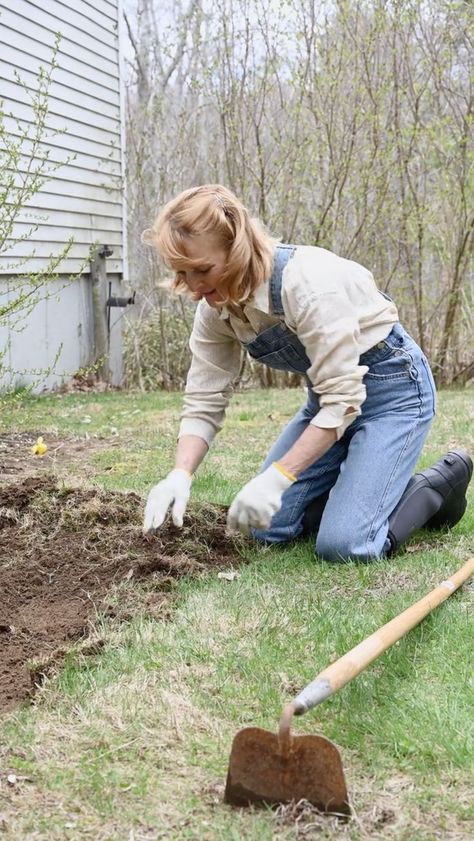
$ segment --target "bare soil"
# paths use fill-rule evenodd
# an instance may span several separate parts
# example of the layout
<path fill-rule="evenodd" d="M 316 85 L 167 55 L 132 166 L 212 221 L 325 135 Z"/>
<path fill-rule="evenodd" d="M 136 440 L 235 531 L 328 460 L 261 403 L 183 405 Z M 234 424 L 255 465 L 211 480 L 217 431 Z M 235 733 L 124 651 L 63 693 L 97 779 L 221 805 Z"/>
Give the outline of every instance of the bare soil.
<path fill-rule="evenodd" d="M 72 465 L 80 467 L 82 475 L 89 479 L 94 477 L 99 471 L 91 463 L 91 457 L 101 450 L 119 447 L 123 444 L 119 439 L 109 439 L 94 437 L 74 436 L 62 437 L 50 432 L 45 436 L 48 449 L 42 457 L 32 455 L 30 449 L 36 442 L 38 437 L 44 433 L 37 431 L 24 431 L 18 432 L 0 433 L 0 482 L 17 481 L 21 477 L 54 473 L 60 476 L 67 476 Z"/>
<path fill-rule="evenodd" d="M 141 532 L 143 501 L 137 494 L 105 492 L 97 488 L 69 487 L 55 475 L 44 473 L 43 461 L 38 475 L 26 475 L 19 457 L 0 484 L 0 711 L 11 709 L 32 695 L 47 673 L 47 664 L 57 663 L 75 641 L 87 638 L 99 614 L 120 615 L 120 598 L 130 599 L 130 591 L 146 588 L 148 605 L 159 603 L 170 589 L 170 582 L 184 575 L 198 575 L 208 568 L 229 568 L 243 562 L 238 547 L 225 533 L 225 509 L 214 506 L 202 506 L 189 513 L 182 530 L 168 524 L 154 536 L 144 537 Z M 21 481 L 12 481 L 15 466 Z"/>

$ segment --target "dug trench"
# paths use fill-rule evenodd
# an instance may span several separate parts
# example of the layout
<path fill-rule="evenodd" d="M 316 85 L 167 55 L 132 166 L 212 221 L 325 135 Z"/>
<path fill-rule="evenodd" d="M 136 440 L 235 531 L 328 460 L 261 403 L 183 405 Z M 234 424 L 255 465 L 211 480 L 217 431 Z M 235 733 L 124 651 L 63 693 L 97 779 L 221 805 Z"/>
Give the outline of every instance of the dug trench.
<path fill-rule="evenodd" d="M 223 569 L 243 563 L 241 549 L 225 532 L 225 508 L 207 505 L 191 510 L 181 530 L 169 524 L 151 537 L 144 537 L 141 530 L 143 501 L 138 495 L 103 491 L 97 488 L 70 488 L 53 475 L 36 475 L 0 486 L 0 713 L 9 710 L 31 697 L 51 670 L 56 670 L 64 656 L 77 641 L 87 640 L 100 615 L 120 619 L 130 617 L 134 610 L 147 610 L 153 614 L 156 607 L 165 604 L 175 581 L 182 576 L 197 576 L 211 568 Z M 134 601 L 132 593 L 141 593 L 141 598 Z"/>

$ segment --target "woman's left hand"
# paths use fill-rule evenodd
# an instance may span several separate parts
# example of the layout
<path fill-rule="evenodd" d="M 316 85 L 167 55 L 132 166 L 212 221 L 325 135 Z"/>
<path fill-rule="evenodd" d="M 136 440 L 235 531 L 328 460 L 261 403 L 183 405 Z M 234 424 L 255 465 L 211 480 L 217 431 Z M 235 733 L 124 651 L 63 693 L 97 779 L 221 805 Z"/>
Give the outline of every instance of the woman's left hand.
<path fill-rule="evenodd" d="M 283 492 L 290 487 L 294 480 L 285 475 L 274 463 L 268 468 L 245 485 L 235 498 L 228 512 L 227 522 L 228 528 L 238 530 L 247 535 L 251 528 L 268 528 L 272 518 L 281 506 Z"/>

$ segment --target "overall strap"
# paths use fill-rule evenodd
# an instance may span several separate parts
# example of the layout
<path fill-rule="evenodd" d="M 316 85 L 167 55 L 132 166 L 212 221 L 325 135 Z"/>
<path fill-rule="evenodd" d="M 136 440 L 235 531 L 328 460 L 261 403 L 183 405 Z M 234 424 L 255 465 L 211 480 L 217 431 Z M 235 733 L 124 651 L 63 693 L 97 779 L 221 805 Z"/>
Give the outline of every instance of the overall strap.
<path fill-rule="evenodd" d="M 279 316 L 284 314 L 282 303 L 282 298 L 281 294 L 282 288 L 282 277 L 284 268 L 295 253 L 296 247 L 292 245 L 282 244 L 278 244 L 275 251 L 273 271 L 269 283 L 270 300 L 271 304 L 272 312 Z"/>

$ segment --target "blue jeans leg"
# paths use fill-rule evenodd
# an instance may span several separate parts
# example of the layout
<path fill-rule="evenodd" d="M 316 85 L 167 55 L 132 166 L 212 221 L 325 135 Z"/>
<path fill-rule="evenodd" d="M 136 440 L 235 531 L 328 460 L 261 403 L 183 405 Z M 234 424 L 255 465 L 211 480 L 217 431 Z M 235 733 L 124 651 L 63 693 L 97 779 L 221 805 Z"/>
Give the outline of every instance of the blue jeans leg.
<path fill-rule="evenodd" d="M 375 358 L 364 379 L 367 395 L 361 414 L 323 457 L 310 466 L 284 494 L 280 511 L 273 517 L 269 530 L 255 530 L 254 537 L 270 543 L 282 542 L 298 536 L 302 529 L 302 521 L 306 507 L 314 499 L 330 488 L 330 492 L 316 540 L 316 553 L 327 560 L 340 561 L 351 559 L 367 561 L 380 557 L 389 548 L 388 533 L 388 519 L 402 495 L 415 468 L 434 415 L 434 384 L 426 359 L 415 343 L 406 334 L 383 359 Z M 285 453 L 304 430 L 318 409 L 317 399 L 310 391 L 308 402 L 287 426 L 268 455 L 264 467 Z"/>
<path fill-rule="evenodd" d="M 406 336 L 403 350 L 371 368 L 365 378 L 367 396 L 361 415 L 347 431 L 350 439 L 346 458 L 327 502 L 316 540 L 316 553 L 330 561 L 343 561 L 349 559 L 368 561 L 378 558 L 390 549 L 388 537 L 389 517 L 400 499 L 415 468 L 434 415 L 434 384 L 426 359 L 413 341 Z"/>
<path fill-rule="evenodd" d="M 272 519 L 271 526 L 266 530 L 253 530 L 252 535 L 257 539 L 269 543 L 278 543 L 297 538 L 302 532 L 302 522 L 307 506 L 314 500 L 334 485 L 339 474 L 340 466 L 346 455 L 347 443 L 342 440 L 333 445 L 325 455 L 300 474 L 296 482 L 291 485 L 283 495 L 282 506 Z M 307 403 L 300 409 L 286 426 L 269 452 L 262 466 L 261 471 L 265 470 L 273 461 L 278 460 L 287 452 L 304 431 L 319 409 L 318 397 L 309 388 Z"/>

